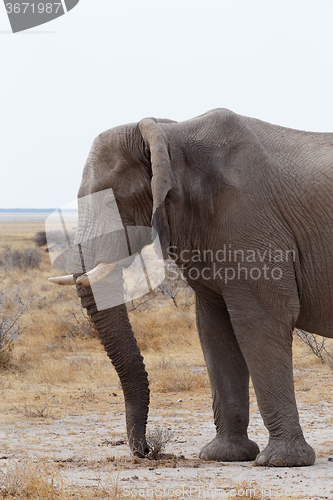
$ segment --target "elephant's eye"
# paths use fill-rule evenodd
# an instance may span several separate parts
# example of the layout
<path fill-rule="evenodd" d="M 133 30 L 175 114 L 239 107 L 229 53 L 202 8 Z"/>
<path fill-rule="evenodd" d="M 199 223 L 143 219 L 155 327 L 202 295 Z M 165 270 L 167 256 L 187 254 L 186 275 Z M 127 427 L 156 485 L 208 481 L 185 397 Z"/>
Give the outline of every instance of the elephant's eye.
<path fill-rule="evenodd" d="M 112 196 L 109 195 L 105 197 L 105 203 L 109 208 L 113 209 L 117 209 L 117 204 L 115 198 Z"/>

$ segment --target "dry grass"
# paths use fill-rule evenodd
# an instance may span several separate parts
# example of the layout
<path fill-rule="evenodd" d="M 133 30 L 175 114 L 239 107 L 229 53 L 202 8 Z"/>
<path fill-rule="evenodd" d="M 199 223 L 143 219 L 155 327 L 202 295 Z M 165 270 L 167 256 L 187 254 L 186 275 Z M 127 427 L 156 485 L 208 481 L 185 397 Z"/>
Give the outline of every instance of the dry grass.
<path fill-rule="evenodd" d="M 58 493 L 62 487 L 61 478 L 57 470 L 45 463 L 36 464 L 29 462 L 18 463 L 20 462 L 11 465 L 5 473 L 1 473 L 1 478 L 0 499 L 38 499 L 42 498 L 46 500 L 54 500 L 58 498 Z"/>
<path fill-rule="evenodd" d="M 24 221 L 0 221 L 0 247 L 9 245 L 13 248 L 20 248 L 20 249 L 35 245 L 34 240 L 35 234 L 39 231 L 45 230 L 44 221 L 32 220 L 28 220 Z"/>
<path fill-rule="evenodd" d="M 187 310 L 180 310 L 171 305 L 164 307 L 159 307 L 147 313 L 143 312 L 139 313 L 134 311 L 129 314 L 134 331 L 139 345 L 142 350 L 147 352 L 152 351 L 162 353 L 168 351 L 174 351 L 176 346 L 185 350 L 194 344 L 200 345 L 196 333 L 194 309 Z"/>
<path fill-rule="evenodd" d="M 5 473 L 0 471 L 0 499 L 5 500 L 15 499 L 30 500 L 72 500 L 76 498 L 84 500 L 97 499 L 113 500 L 125 498 L 119 491 L 118 478 L 117 473 L 107 481 L 102 481 L 97 471 L 95 472 L 96 480 L 96 484 L 93 488 L 77 487 L 65 487 L 61 471 L 54 464 L 50 464 L 44 461 L 38 464 L 24 461 L 12 464 Z"/>
<path fill-rule="evenodd" d="M 167 360 L 163 359 L 156 364 L 156 365 L 152 367 L 152 371 L 151 382 L 153 389 L 163 393 L 174 392 L 183 392 L 204 389 L 209 389 L 209 384 L 207 372 L 205 368 L 182 363 L 183 364 L 178 364 L 171 359 Z"/>
<path fill-rule="evenodd" d="M 22 319 L 22 327 L 25 333 L 16 340 L 12 358 L 11 370 L 22 375 L 26 383 L 35 384 L 54 385 L 87 384 L 105 380 L 117 386 L 118 378 L 113 368 L 88 321 L 82 314 L 77 296 L 73 287 L 56 287 L 48 283 L 47 278 L 53 273 L 47 253 L 39 270 L 29 270 L 23 273 L 17 269 L 6 275 L 4 283 L 5 287 L 16 293 L 27 305 L 27 310 Z M 194 310 L 179 310 L 173 306 L 157 307 L 148 313 L 144 311 L 130 311 L 130 317 L 138 343 L 143 353 L 147 367 L 155 372 L 150 379 L 156 390 L 167 391 L 191 390 L 197 387 L 206 387 L 201 373 L 194 373 L 191 367 L 195 364 L 204 365 L 195 326 Z M 0 223 L 0 231 L 7 230 L 1 233 L 1 242 L 8 243 L 17 248 L 31 246 L 35 232 L 43 228 L 38 223 L 15 223 L 10 233 L 8 223 Z M 173 360 L 163 361 L 166 353 L 177 352 Z M 181 376 L 175 377 L 175 367 Z M 10 380 L 10 374 L 6 373 L 7 380 Z M 164 384 L 158 383 L 159 378 Z"/>

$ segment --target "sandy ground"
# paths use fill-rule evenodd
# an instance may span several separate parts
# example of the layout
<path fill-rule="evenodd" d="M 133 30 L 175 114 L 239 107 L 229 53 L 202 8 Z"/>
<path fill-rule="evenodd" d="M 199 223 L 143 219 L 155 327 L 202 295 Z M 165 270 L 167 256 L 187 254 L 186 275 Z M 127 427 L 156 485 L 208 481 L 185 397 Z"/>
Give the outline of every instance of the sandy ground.
<path fill-rule="evenodd" d="M 298 369 L 295 378 L 299 387 L 298 406 L 303 429 L 307 440 L 316 449 L 317 459 L 314 466 L 303 468 L 271 468 L 253 467 L 252 463 L 231 463 L 203 462 L 198 459 L 198 450 L 214 436 L 210 394 L 206 390 L 199 394 L 183 393 L 153 394 L 149 419 L 150 429 L 157 425 L 173 430 L 174 436 L 160 460 L 137 459 L 131 456 L 126 440 L 123 398 L 119 387 L 110 387 L 110 401 L 100 402 L 93 394 L 85 393 L 84 397 L 74 399 L 71 406 L 63 405 L 55 387 L 48 396 L 51 418 L 28 417 L 21 407 L 8 405 L 0 411 L 1 433 L 0 471 L 4 472 L 15 463 L 27 461 L 37 462 L 44 461 L 59 468 L 65 484 L 95 488 L 96 484 L 103 485 L 117 484 L 118 490 L 124 497 L 147 498 L 217 498 L 291 498 L 310 499 L 333 498 L 333 461 L 328 460 L 333 454 L 333 434 L 332 430 L 333 398 L 323 399 L 322 393 L 332 382 L 331 370 L 321 370 L 319 375 L 305 368 Z M 267 442 L 267 436 L 252 391 L 249 436 L 256 441 L 261 450 Z M 309 389 L 309 383 L 318 375 L 318 385 L 314 384 Z"/>

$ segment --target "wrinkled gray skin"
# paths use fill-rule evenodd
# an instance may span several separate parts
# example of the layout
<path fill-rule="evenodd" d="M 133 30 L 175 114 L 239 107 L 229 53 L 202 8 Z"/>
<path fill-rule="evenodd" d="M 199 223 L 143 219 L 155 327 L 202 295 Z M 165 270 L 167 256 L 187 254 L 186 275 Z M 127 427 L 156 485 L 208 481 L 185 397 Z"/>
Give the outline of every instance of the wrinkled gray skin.
<path fill-rule="evenodd" d="M 255 460 L 258 465 L 285 466 L 312 465 L 316 454 L 304 439 L 295 402 L 292 365 L 292 333 L 295 327 L 332 338 L 333 310 L 333 134 L 311 133 L 282 128 L 221 109 L 181 123 L 151 119 L 111 129 L 98 136 L 94 142 L 84 170 L 79 197 L 109 188 L 113 189 L 124 226 L 155 226 L 166 258 L 171 245 L 171 255 L 182 268 L 196 294 L 197 325 L 211 384 L 216 437 L 200 451 L 202 460 L 236 461 Z M 145 435 L 149 399 L 147 374 L 128 319 L 124 304 L 98 313 L 89 288 L 78 288 L 78 292 L 120 377 L 126 401 L 127 429 L 131 448 L 139 456 L 148 452 Z M 242 268 L 279 267 L 282 274 L 278 280 L 268 274 L 246 279 L 244 269 L 236 279 L 225 280 L 225 268 L 237 268 L 236 262 L 218 262 L 215 256 L 223 247 L 247 251 L 259 250 L 265 257 L 262 262 L 241 262 Z M 248 437 L 249 409 L 249 374 L 252 379 L 263 421 L 269 432 L 269 443 L 262 452 Z M 95 245 L 92 266 L 102 262 L 112 262 L 112 249 Z M 295 258 L 272 264 L 268 252 L 292 250 Z M 209 262 L 193 262 L 189 257 L 194 249 L 203 252 L 209 248 L 214 254 Z M 81 213 L 79 232 L 92 231 L 91 223 Z M 201 275 L 194 280 L 192 268 L 197 268 Z M 221 273 L 214 275 L 214 262 Z"/>

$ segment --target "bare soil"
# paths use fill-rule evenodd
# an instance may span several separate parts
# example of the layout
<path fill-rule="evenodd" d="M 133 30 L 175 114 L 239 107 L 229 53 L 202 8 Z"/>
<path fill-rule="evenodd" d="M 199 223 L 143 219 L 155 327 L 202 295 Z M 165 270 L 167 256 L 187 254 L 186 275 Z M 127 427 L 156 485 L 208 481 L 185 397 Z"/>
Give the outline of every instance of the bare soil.
<path fill-rule="evenodd" d="M 314 370 L 298 368 L 296 374 L 296 383 L 299 387 L 298 398 L 300 417 L 307 441 L 316 449 L 317 459 L 314 466 L 303 468 L 269 468 L 255 467 L 250 463 L 236 463 L 203 462 L 197 458 L 199 449 L 215 436 L 210 397 L 208 391 L 160 394 L 153 394 L 148 427 L 158 425 L 174 431 L 174 437 L 159 460 L 137 459 L 130 454 L 126 439 L 123 398 L 118 386 L 100 388 L 100 398 L 98 388 L 82 391 L 78 386 L 71 406 L 63 405 L 55 387 L 49 391 L 47 404 L 49 416 L 27 415 L 27 410 L 35 408 L 35 412 L 44 405 L 37 405 L 25 408 L 10 405 L 0 411 L 0 441 L 1 445 L 0 468 L 3 473 L 15 463 L 25 462 L 38 463 L 43 461 L 59 469 L 64 486 L 91 488 L 117 486 L 118 497 L 151 498 L 293 498 L 307 499 L 333 498 L 333 450 L 332 420 L 333 410 L 333 400 L 324 396 L 327 385 L 331 384 L 331 372 L 318 364 Z M 252 389 L 251 418 L 249 436 L 257 442 L 262 450 L 267 441 L 267 434 L 258 411 Z"/>

